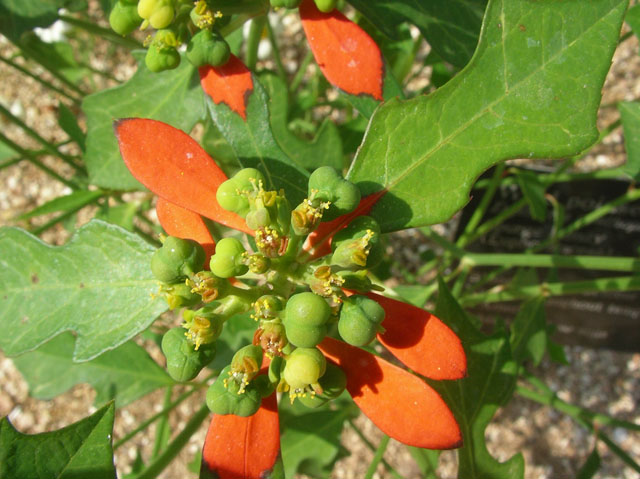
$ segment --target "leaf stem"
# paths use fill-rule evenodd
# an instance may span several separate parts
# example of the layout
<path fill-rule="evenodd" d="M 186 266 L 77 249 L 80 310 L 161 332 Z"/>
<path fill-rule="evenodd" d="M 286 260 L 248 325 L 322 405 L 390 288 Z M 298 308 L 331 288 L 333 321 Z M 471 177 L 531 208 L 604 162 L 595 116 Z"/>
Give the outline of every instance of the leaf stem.
<path fill-rule="evenodd" d="M 130 440 L 140 432 L 167 413 L 174 409 L 181 403 L 194 393 L 200 389 L 195 387 L 184 393 L 166 407 L 146 420 L 141 423 L 133 430 L 128 433 L 115 443 L 113 447 L 115 451 L 117 449 Z"/>
<path fill-rule="evenodd" d="M 375 447 L 356 425 L 352 419 L 348 419 L 348 423 L 354 431 L 367 447 L 372 451 L 376 451 Z M 382 457 L 381 462 L 386 469 L 397 479 L 404 479 L 402 475 L 401 475 Z"/>
<path fill-rule="evenodd" d="M 463 263 L 473 267 L 480 266 L 496 266 L 503 265 L 507 267 L 542 267 L 575 268 L 611 271 L 640 272 L 640 259 L 632 257 L 586 256 L 577 255 L 573 256 L 550 254 L 539 254 L 525 253 L 519 254 L 497 253 L 465 253 L 461 259 Z"/>
<path fill-rule="evenodd" d="M 459 300 L 465 306 L 472 306 L 480 303 L 484 303 L 508 301 L 529 299 L 533 298 L 597 292 L 640 290 L 640 276 L 631 276 L 600 278 L 593 280 L 566 282 L 548 283 L 544 282 L 538 285 L 526 286 L 510 289 L 500 289 L 496 288 L 485 292 L 468 295 Z"/>
<path fill-rule="evenodd" d="M 266 16 L 261 16 L 254 18 L 251 22 L 246 45 L 246 65 L 249 70 L 255 71 L 258 58 L 258 48 L 262 37 L 262 33 L 264 30 L 266 20 Z"/>
<path fill-rule="evenodd" d="M 67 23 L 82 29 L 90 33 L 95 34 L 109 40 L 122 45 L 131 49 L 136 49 L 143 48 L 142 44 L 132 38 L 120 35 L 109 28 L 101 27 L 94 23 L 80 18 L 64 14 L 59 14 L 58 18 Z"/>
<path fill-rule="evenodd" d="M 188 442 L 191 437 L 198 429 L 203 421 L 209 416 L 210 412 L 206 404 L 203 404 L 197 412 L 195 412 L 182 431 L 168 445 L 164 452 L 151 462 L 147 468 L 135 477 L 135 479 L 156 479 L 159 473 L 164 470 L 167 465 L 174 459 Z"/>
<path fill-rule="evenodd" d="M 272 47 L 274 60 L 276 65 L 277 73 L 281 80 L 287 84 L 288 80 L 287 73 L 283 63 L 278 43 L 271 24 L 269 20 L 268 16 L 266 16 L 266 26 L 269 39 Z"/>
<path fill-rule="evenodd" d="M 365 475 L 365 479 L 372 479 L 375 472 L 382 459 L 388 445 L 390 437 L 384 434 L 377 448 L 373 459 L 370 464 L 368 469 Z"/>
<path fill-rule="evenodd" d="M 292 92 L 296 91 L 300 85 L 303 79 L 308 66 L 313 59 L 313 53 L 309 50 L 306 55 L 300 64 L 296 73 L 290 84 L 289 91 Z"/>

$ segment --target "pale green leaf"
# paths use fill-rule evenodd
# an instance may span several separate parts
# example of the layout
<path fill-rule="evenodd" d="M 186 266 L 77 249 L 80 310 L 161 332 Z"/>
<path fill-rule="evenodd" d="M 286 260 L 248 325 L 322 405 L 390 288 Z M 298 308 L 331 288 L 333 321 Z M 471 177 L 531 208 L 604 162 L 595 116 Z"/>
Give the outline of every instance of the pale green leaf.
<path fill-rule="evenodd" d="M 544 306 L 544 298 L 536 298 L 523 303 L 511 326 L 511 334 L 510 341 L 514 359 L 519 363 L 527 359 L 531 359 L 534 365 L 538 365 L 542 359 L 546 350 L 547 344 L 547 331 L 546 316 Z"/>
<path fill-rule="evenodd" d="M 76 210 L 86 205 L 91 203 L 101 197 L 104 193 L 100 191 L 78 190 L 68 195 L 58 197 L 20 216 L 19 219 L 27 219 L 42 215 L 56 212 Z"/>
<path fill-rule="evenodd" d="M 601 98 L 601 90 L 616 44 L 628 0 L 595 0 L 587 2 L 559 2 L 555 0 L 491 0 L 488 5 L 478 49 L 465 69 L 433 94 L 406 101 L 390 100 L 377 109 L 347 178 L 358 184 L 365 195 L 384 190 L 388 191 L 373 208 L 371 215 L 388 231 L 445 221 L 466 203 L 472 183 L 486 169 L 501 160 L 520 157 L 562 157 L 576 154 L 597 140 L 596 115 Z"/>
<path fill-rule="evenodd" d="M 54 338 L 35 350 L 13 358 L 14 363 L 29 385 L 29 394 L 36 399 L 51 399 L 78 384 L 89 383 L 96 391 L 95 402 L 100 405 L 114 398 L 119 408 L 147 394 L 156 389 L 174 383 L 162 367 L 153 361 L 143 348 L 130 341 L 89 361 L 80 363 L 74 362 L 72 358 L 75 340 L 72 334 L 67 332 Z"/>
<path fill-rule="evenodd" d="M 138 237 L 116 226 L 94 219 L 79 230 L 65 246 L 53 247 L 24 231 L 16 228 L 0 228 L 0 292 L 0 346 L 7 355 L 16 355 L 33 349 L 62 332 L 71 330 L 77 333 L 74 361 L 89 360 L 108 350 L 115 348 L 149 326 L 154 319 L 167 308 L 165 301 L 157 295 L 158 286 L 151 273 L 150 259 L 154 249 Z"/>
<path fill-rule="evenodd" d="M 202 92 L 197 71 L 189 62 L 183 59 L 178 68 L 160 73 L 152 73 L 146 68 L 143 57 L 139 55 L 139 66 L 134 76 L 123 85 L 87 96 L 83 101 L 82 108 L 87 117 L 86 162 L 91 182 L 102 187 L 122 190 L 141 189 L 140 183 L 130 174 L 121 157 L 113 128 L 113 121 L 121 118 L 136 117 L 147 118 L 162 121 L 189 133 L 196 123 L 204 117 L 205 112 Z"/>
<path fill-rule="evenodd" d="M 535 172 L 524 170 L 516 170 L 516 180 L 528 205 L 532 218 L 540 222 L 545 222 L 547 211 L 547 204 L 545 196 L 545 190 L 546 186 L 541 182 L 539 176 Z"/>
<path fill-rule="evenodd" d="M 78 479 L 82 478 L 101 479 L 116 479 L 116 473 L 113 461 L 112 434 L 114 415 L 114 406 L 111 402 L 87 418 L 59 430 L 33 435 L 26 435 L 16 431 L 6 417 L 0 421 L 0 476 L 4 479 Z"/>

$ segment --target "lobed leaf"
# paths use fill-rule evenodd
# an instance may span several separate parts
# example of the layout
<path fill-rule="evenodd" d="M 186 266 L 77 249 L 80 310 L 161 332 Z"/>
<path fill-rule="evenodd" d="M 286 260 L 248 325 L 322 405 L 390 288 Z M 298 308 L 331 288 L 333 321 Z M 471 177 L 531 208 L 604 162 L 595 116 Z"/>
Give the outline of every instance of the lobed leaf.
<path fill-rule="evenodd" d="M 446 404 L 436 391 L 416 376 L 366 351 L 328 337 L 318 346 L 327 358 L 337 363 L 345 372 L 347 379 L 347 389 L 354 401 L 362 411 L 380 429 L 386 434 L 404 444 L 432 449 L 446 449 L 460 447 L 462 443 L 462 437 L 456 420 Z"/>
<path fill-rule="evenodd" d="M 67 479 L 87 478 L 98 479 L 116 479 L 116 471 L 113 463 L 112 434 L 114 415 L 114 404 L 109 403 L 90 416 L 65 428 L 55 431 L 32 435 L 22 434 L 13 427 L 7 418 L 0 419 L 0 477 L 7 479 L 39 479 L 44 478 Z"/>
<path fill-rule="evenodd" d="M 144 64 L 144 59 L 140 57 L 138 69 L 133 77 L 122 85 L 87 96 L 83 101 L 82 108 L 87 117 L 86 162 L 91 183 L 102 187 L 122 190 L 141 189 L 140 183 L 134 179 L 123 163 L 113 131 L 113 121 L 118 118 L 141 117 L 162 121 L 182 130 L 190 131 L 205 115 L 202 91 L 197 81 L 196 70 L 184 59 L 176 69 L 158 73 L 150 72 Z M 161 143 L 162 137 L 157 137 L 157 143 Z"/>
<path fill-rule="evenodd" d="M 35 350 L 13 358 L 14 363 L 29 385 L 29 394 L 36 399 L 51 399 L 78 384 L 89 383 L 96 391 L 96 404 L 102 404 L 114 398 L 117 406 L 121 407 L 161 387 L 173 384 L 173 381 L 162 368 L 155 363 L 144 349 L 130 340 L 117 348 L 107 352 L 90 361 L 79 363 L 73 361 L 73 354 L 75 339 L 71 333 L 66 332 L 54 338 Z"/>
<path fill-rule="evenodd" d="M 148 327 L 157 316 L 168 308 L 165 301 L 156 295 L 158 286 L 151 273 L 150 260 L 154 249 L 138 237 L 116 226 L 98 220 L 94 220 L 78 230 L 68 243 L 59 247 L 51 247 L 25 231 L 15 228 L 0 228 L 0 267 L 4 273 L 0 277 L 0 327 L 4 333 L 0 336 L 0 346 L 7 355 L 16 355 L 33 349 L 64 331 L 76 331 L 77 339 L 73 358 L 76 362 L 89 360 L 108 350 L 115 348 Z"/>
<path fill-rule="evenodd" d="M 364 196 L 387 189 L 387 193 L 370 212 L 385 231 L 441 222 L 446 220 L 466 203 L 471 186 L 480 173 L 499 161 L 520 157 L 561 157 L 578 153 L 597 140 L 596 115 L 601 96 L 601 90 L 618 37 L 627 0 L 596 0 L 588 2 L 572 2 L 513 0 L 491 0 L 488 5 L 477 50 L 471 61 L 463 71 L 434 93 L 406 101 L 390 100 L 380 107 L 372 118 L 363 143 L 347 176 L 349 180 L 358 184 Z"/>

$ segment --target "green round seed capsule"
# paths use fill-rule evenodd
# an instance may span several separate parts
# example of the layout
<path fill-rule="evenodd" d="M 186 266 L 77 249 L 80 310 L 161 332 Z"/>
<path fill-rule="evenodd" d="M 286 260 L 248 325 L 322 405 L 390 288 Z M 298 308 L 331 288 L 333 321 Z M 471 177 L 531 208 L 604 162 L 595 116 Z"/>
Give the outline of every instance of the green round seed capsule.
<path fill-rule="evenodd" d="M 219 66 L 224 65 L 228 60 L 230 56 L 230 49 L 228 44 L 223 37 L 216 33 L 212 33 L 209 29 L 204 29 L 194 35 L 190 40 L 187 46 L 186 55 L 187 59 L 196 67 L 206 66 L 204 65 Z"/>
<path fill-rule="evenodd" d="M 148 49 L 145 58 L 145 64 L 149 70 L 156 73 L 177 68 L 180 62 L 180 55 L 174 47 L 165 47 L 161 48 L 152 43 Z"/>
<path fill-rule="evenodd" d="M 325 300 L 321 297 L 311 292 L 305 292 L 291 296 L 288 301 L 285 308 L 285 318 L 283 322 L 286 330 L 287 339 L 294 345 L 303 348 L 310 348 L 315 346 L 323 340 L 327 332 L 326 324 L 331 314 L 331 309 Z"/>
<path fill-rule="evenodd" d="M 282 376 L 289 385 L 291 389 L 296 390 L 304 389 L 308 386 L 317 384 L 320 377 L 324 375 L 326 368 L 326 360 L 321 351 L 316 348 L 296 348 L 287 359 L 286 363 Z"/>
<path fill-rule="evenodd" d="M 245 250 L 240 241 L 235 238 L 224 238 L 217 243 L 215 253 L 210 260 L 210 269 L 213 274 L 221 278 L 229 278 L 244 275 L 248 270 L 248 266 L 243 263 L 243 257 Z"/>
<path fill-rule="evenodd" d="M 216 192 L 216 198 L 221 207 L 228 211 L 233 211 L 244 218 L 250 210 L 250 203 L 245 193 L 254 191 L 254 186 L 265 181 L 264 176 L 258 170 L 251 168 L 246 168 L 239 171 L 230 179 L 221 184 Z"/>
<path fill-rule="evenodd" d="M 327 363 L 325 374 L 319 379 L 319 383 L 322 389 L 322 393 L 311 394 L 299 397 L 299 400 L 306 406 L 312 408 L 316 408 L 321 406 L 331 400 L 340 396 L 345 389 L 347 384 L 346 376 L 340 367 L 332 363 Z"/>
<path fill-rule="evenodd" d="M 330 202 L 329 209 L 324 212 L 322 220 L 327 221 L 348 213 L 354 210 L 359 204 L 361 197 L 360 191 L 357 186 L 346 180 L 334 169 L 328 166 L 324 166 L 317 169 L 310 175 L 308 185 L 308 195 L 315 200 L 323 202 Z"/>
<path fill-rule="evenodd" d="M 171 329 L 164 334 L 161 345 L 161 348 L 167 360 L 167 371 L 172 378 L 177 381 L 189 381 L 196 377 L 201 370 L 215 358 L 216 348 L 214 344 L 202 345 L 196 351 L 192 343 L 186 338 L 184 329 L 179 327 Z"/>
<path fill-rule="evenodd" d="M 162 246 L 152 255 L 151 264 L 151 270 L 155 277 L 160 281 L 167 283 L 178 283 L 197 272 L 203 269 L 204 262 L 206 255 L 201 245 L 195 241 L 189 239 L 185 239 L 169 236 L 165 240 Z"/>
<path fill-rule="evenodd" d="M 139 15 L 137 11 L 137 5 L 128 4 L 120 0 L 114 6 L 109 16 L 109 22 L 112 29 L 117 33 L 124 36 L 129 34 L 138 28 L 143 20 Z"/>
<path fill-rule="evenodd" d="M 215 414 L 223 415 L 232 414 L 243 417 L 251 416 L 257 412 L 261 404 L 262 396 L 259 389 L 251 385 L 244 387 L 230 375 L 230 366 L 226 366 L 222 371 L 217 379 L 208 389 L 206 395 L 206 403 L 208 408 Z"/>
<path fill-rule="evenodd" d="M 326 13 L 330 12 L 337 7 L 337 0 L 314 0 L 316 5 L 319 10 Z"/>
<path fill-rule="evenodd" d="M 372 342 L 376 335 L 385 316 L 385 311 L 377 302 L 365 296 L 355 295 L 344 300 L 341 308 L 338 326 L 339 333 L 343 340 L 348 343 L 357 346 L 364 346 Z"/>

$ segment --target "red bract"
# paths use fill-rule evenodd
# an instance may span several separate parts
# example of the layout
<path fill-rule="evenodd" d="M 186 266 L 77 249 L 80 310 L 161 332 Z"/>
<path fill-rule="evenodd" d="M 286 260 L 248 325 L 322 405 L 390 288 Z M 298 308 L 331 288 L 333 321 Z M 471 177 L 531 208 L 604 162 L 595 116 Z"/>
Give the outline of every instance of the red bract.
<path fill-rule="evenodd" d="M 304 0 L 299 7 L 300 18 L 310 47 L 318 65 L 328 81 L 348 94 L 357 95 L 367 94 L 378 100 L 383 100 L 384 63 L 381 52 L 374 40 L 361 28 L 336 9 L 329 13 L 324 13 L 318 10 L 313 0 Z M 248 99 L 253 90 L 251 73 L 238 58 L 232 55 L 228 63 L 220 67 L 201 67 L 199 71 L 202 88 L 212 99 L 215 104 L 224 103 L 246 121 Z"/>
<path fill-rule="evenodd" d="M 158 204 L 158 216 L 165 230 L 170 234 L 193 239 L 213 247 L 213 241 L 199 214 L 242 231 L 250 232 L 243 219 L 219 207 L 215 194 L 219 185 L 228 178 L 198 144 L 184 133 L 158 121 L 139 119 L 127 119 L 116 122 L 115 128 L 123 158 L 134 176 L 162 198 Z M 319 346 L 326 356 L 344 369 L 348 382 L 347 389 L 363 412 L 388 435 L 404 443 L 420 447 L 443 449 L 459 447 L 462 441 L 460 430 L 450 410 L 440 396 L 420 378 L 365 351 L 328 337 Z M 459 379 L 466 375 L 466 358 L 459 339 L 444 323 L 426 311 L 370 292 L 369 297 L 379 302 L 387 313 L 383 325 L 387 331 L 378 338 L 396 357 L 416 372 L 433 379 Z M 278 420 L 275 395 L 264 400 L 259 412 L 248 418 L 229 416 L 214 416 L 203 451 L 203 467 L 221 478 L 256 478 L 273 467 L 279 453 Z M 382 193 L 364 198 L 355 213 L 335 220 L 333 232 L 344 226 L 356 215 L 368 211 Z M 330 241 L 331 234 L 325 230 L 317 235 L 319 244 L 312 241 L 309 247 L 315 252 Z"/>

